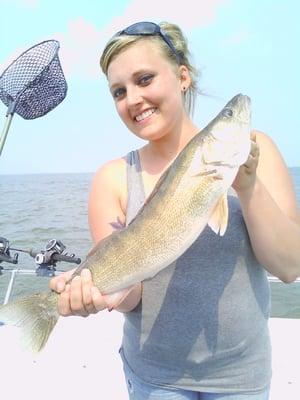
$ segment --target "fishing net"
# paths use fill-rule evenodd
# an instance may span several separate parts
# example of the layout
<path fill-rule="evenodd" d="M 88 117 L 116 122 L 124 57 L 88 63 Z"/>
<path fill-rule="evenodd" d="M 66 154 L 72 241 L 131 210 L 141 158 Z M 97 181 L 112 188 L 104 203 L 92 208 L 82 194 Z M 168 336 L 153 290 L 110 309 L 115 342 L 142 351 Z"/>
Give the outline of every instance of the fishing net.
<path fill-rule="evenodd" d="M 25 119 L 33 119 L 44 115 L 54 108 L 65 98 L 67 91 L 67 86 L 58 56 L 59 42 L 55 40 L 47 40 L 32 47 L 23 53 L 14 61 L 9 65 L 0 77 L 0 98 L 4 104 L 8 107 L 8 113 L 13 113 L 15 112 Z"/>

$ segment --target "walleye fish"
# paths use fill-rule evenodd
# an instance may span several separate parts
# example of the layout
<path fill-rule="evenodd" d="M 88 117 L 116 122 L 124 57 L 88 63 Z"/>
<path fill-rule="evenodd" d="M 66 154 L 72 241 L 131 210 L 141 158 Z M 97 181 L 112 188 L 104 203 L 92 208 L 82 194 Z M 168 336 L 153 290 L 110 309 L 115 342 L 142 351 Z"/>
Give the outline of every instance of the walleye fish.
<path fill-rule="evenodd" d="M 188 143 L 161 177 L 140 211 L 127 227 L 114 232 L 108 237 L 100 241 L 87 256 L 86 260 L 80 265 L 71 278 L 79 274 L 83 268 L 88 268 L 91 272 L 94 283 L 105 297 L 111 308 L 117 305 L 135 283 L 151 278 L 178 258 L 196 239 L 207 224 L 218 234 L 223 235 L 226 230 L 228 218 L 227 193 L 235 178 L 240 165 L 246 161 L 250 151 L 250 98 L 240 94 L 232 99 L 213 120 Z M 4 324 L 12 324 L 21 328 L 21 336 L 26 347 L 35 352 L 43 348 L 59 316 L 57 309 L 58 294 L 50 291 L 32 295 L 0 307 L 0 321 Z"/>

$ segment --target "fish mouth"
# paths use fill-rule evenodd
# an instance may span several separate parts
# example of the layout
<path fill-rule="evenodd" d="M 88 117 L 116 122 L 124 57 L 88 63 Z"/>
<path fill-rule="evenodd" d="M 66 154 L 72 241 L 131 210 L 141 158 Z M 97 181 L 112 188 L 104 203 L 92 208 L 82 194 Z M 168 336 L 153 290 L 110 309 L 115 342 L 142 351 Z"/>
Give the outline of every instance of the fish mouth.
<path fill-rule="evenodd" d="M 228 105 L 228 107 L 233 106 L 237 104 L 244 104 L 249 106 L 251 102 L 251 100 L 249 96 L 248 96 L 240 93 L 236 95 L 226 104 L 226 108 Z"/>
<path fill-rule="evenodd" d="M 246 95 L 240 94 L 238 94 L 235 96 L 229 101 L 221 112 L 225 117 L 232 117 L 238 122 L 244 124 L 249 124 L 251 119 L 251 98 Z M 231 115 L 228 114 L 228 111 L 231 111 Z"/>
<path fill-rule="evenodd" d="M 139 123 L 147 119 L 156 112 L 157 108 L 156 107 L 152 107 L 145 110 L 134 117 L 134 121 Z"/>

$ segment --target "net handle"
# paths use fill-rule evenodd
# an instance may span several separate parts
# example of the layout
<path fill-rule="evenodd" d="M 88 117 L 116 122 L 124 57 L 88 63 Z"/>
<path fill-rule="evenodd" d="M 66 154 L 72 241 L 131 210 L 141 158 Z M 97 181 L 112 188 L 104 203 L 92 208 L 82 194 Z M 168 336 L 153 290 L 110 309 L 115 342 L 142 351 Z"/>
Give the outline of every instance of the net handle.
<path fill-rule="evenodd" d="M 7 136 L 10 126 L 13 116 L 13 112 L 10 113 L 8 112 L 7 111 L 6 120 L 2 134 L 0 138 L 0 157 L 2 153 L 2 152 Z"/>

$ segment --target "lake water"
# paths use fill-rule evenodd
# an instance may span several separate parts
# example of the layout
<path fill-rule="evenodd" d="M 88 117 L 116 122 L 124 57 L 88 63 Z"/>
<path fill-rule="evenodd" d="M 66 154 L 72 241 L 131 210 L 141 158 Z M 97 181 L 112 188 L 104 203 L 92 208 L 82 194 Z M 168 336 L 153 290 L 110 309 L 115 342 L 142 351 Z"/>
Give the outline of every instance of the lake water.
<path fill-rule="evenodd" d="M 18 175 L 0 176 L 0 236 L 9 240 L 11 247 L 26 249 L 43 250 L 48 241 L 53 238 L 61 240 L 69 253 L 74 253 L 83 260 L 93 244 L 89 233 L 87 217 L 87 207 L 88 195 L 92 179 L 92 174 L 44 174 L 42 175 Z M 272 283 L 272 315 L 294 318 L 300 318 L 300 284 L 295 283 L 288 285 L 281 283 Z M 15 297 L 47 288 L 48 284 L 48 278 L 21 275 L 17 277 L 12 296 Z M 18 267 L 24 269 L 36 269 L 35 260 L 26 254 L 20 253 Z M 300 167 L 289 168 L 295 185 L 297 198 L 300 206 Z M 0 277 L 0 305 L 3 300 L 10 275 L 6 270 Z M 58 268 L 65 270 L 72 268 L 74 264 L 60 263 Z M 0 265 L 5 268 L 13 267 L 11 264 L 4 263 Z"/>

